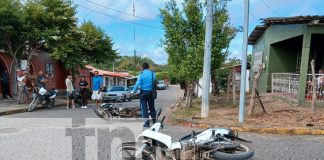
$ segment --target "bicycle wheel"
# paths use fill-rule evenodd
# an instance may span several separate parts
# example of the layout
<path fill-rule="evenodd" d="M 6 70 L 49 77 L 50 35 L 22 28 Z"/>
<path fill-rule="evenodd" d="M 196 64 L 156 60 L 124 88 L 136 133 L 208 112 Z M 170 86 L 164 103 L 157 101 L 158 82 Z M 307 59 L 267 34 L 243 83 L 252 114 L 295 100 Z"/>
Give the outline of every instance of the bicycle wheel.
<path fill-rule="evenodd" d="M 30 112 L 34 111 L 34 110 L 36 107 L 38 103 L 38 97 L 36 97 L 36 99 L 35 97 L 31 103 L 30 103 L 28 107 L 28 111 Z"/>
<path fill-rule="evenodd" d="M 22 90 L 23 89 L 19 88 L 17 100 L 17 104 L 21 104 L 22 98 Z"/>
<path fill-rule="evenodd" d="M 135 155 L 137 150 L 139 150 L 139 147 L 137 147 L 136 148 L 135 143 L 124 143 L 118 150 L 117 157 L 111 157 L 113 158 L 121 160 L 140 160 L 138 159 L 145 160 L 156 160 L 155 155 L 154 153 L 146 149 L 142 152 L 142 158 L 136 158 Z"/>

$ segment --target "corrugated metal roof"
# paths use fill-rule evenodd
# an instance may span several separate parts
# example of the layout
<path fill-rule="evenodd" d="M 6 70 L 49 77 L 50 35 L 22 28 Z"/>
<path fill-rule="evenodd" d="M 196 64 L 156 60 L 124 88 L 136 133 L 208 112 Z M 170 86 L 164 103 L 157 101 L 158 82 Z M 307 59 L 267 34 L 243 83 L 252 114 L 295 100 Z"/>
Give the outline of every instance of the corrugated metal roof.
<path fill-rule="evenodd" d="M 248 43 L 249 45 L 253 45 L 262 35 L 267 28 L 272 25 L 277 25 L 296 24 L 314 24 L 314 25 L 322 23 L 323 25 L 324 21 L 324 16 L 316 15 L 312 16 L 303 16 L 285 17 L 271 17 L 263 19 L 261 19 L 263 24 L 264 25 L 260 25 L 256 26 L 250 35 L 248 39 Z"/>
<path fill-rule="evenodd" d="M 98 71 L 99 73 L 99 75 L 104 76 L 120 77 L 130 77 L 129 73 L 125 72 L 112 72 L 104 70 L 97 69 L 94 67 L 90 65 L 86 65 L 85 68 L 89 69 L 92 74 L 94 71 Z"/>

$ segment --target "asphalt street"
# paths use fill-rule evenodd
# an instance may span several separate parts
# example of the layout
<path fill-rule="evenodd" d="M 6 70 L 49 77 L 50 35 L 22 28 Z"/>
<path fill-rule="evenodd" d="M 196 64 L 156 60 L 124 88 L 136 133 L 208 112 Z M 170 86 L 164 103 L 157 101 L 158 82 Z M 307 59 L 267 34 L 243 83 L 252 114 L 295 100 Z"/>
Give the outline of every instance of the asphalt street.
<path fill-rule="evenodd" d="M 126 120 L 122 119 L 114 120 L 108 122 L 97 118 L 91 106 L 87 109 L 83 109 L 77 108 L 68 110 L 63 107 L 56 108 L 51 110 L 40 110 L 33 112 L 23 113 L 2 117 L 0 119 L 0 160 L 45 160 L 49 159 L 58 160 L 69 160 L 73 159 L 84 160 L 95 160 L 114 159 L 113 156 L 121 142 L 134 141 L 135 137 L 142 131 L 142 124 L 141 120 L 130 119 Z M 253 141 L 255 152 L 254 160 L 290 159 L 295 160 L 317 160 L 324 159 L 324 136 L 294 136 L 274 135 L 250 133 L 240 133 L 240 137 Z M 158 98 L 156 101 L 156 106 L 164 109 L 175 102 L 181 95 L 178 86 L 171 86 L 166 90 L 158 91 Z M 182 136 L 190 133 L 195 128 L 189 128 L 178 126 L 164 126 L 163 132 L 172 136 L 173 140 L 177 140 Z M 130 102 L 126 102 L 121 105 L 125 106 L 130 106 L 139 105 L 139 100 L 133 100 Z"/>

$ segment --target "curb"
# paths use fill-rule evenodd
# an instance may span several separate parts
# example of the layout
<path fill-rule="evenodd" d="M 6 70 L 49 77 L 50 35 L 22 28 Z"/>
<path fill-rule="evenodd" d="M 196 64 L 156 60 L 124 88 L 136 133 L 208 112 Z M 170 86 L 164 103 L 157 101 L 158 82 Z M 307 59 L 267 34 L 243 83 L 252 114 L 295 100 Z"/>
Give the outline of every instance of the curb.
<path fill-rule="evenodd" d="M 224 126 L 220 126 L 223 127 L 233 129 L 233 130 L 241 132 L 253 132 L 263 134 L 272 134 L 291 135 L 324 135 L 324 129 L 312 129 L 303 127 L 297 128 L 289 128 L 271 127 L 267 128 L 257 127 L 250 127 Z M 183 125 L 187 123 L 191 124 L 192 127 L 204 128 L 205 129 L 213 127 L 213 126 L 206 124 L 199 123 L 193 122 L 189 120 L 181 119 L 176 119 L 178 125 Z"/>
<path fill-rule="evenodd" d="M 15 109 L 13 110 L 6 111 L 0 112 L 0 116 L 4 116 L 9 115 L 20 113 L 28 112 L 27 107 L 26 105 L 26 108 Z M 38 107 L 34 110 L 43 110 L 48 108 L 46 107 L 41 106 L 43 107 Z M 54 108 L 58 107 L 62 107 L 66 105 L 64 104 L 56 104 Z"/>
<path fill-rule="evenodd" d="M 300 128 L 261 128 L 243 127 L 230 127 L 231 129 L 236 130 L 242 132 L 253 132 L 265 134 L 275 134 L 292 135 L 324 135 L 324 130 L 322 129 L 318 129 Z"/>

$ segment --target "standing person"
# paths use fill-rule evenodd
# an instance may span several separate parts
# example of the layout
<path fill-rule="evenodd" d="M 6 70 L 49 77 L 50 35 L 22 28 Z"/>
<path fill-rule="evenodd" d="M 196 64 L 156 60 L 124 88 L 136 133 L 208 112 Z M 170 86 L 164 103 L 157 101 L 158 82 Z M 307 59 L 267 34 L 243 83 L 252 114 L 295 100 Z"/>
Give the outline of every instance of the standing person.
<path fill-rule="evenodd" d="M 82 102 L 82 107 L 80 108 L 87 108 L 87 102 L 88 94 L 88 90 L 87 86 L 88 88 L 88 83 L 85 79 L 85 75 L 84 77 L 82 74 L 81 79 L 79 83 L 79 87 L 81 88 Z"/>
<path fill-rule="evenodd" d="M 37 94 L 39 90 L 37 87 L 37 85 L 34 79 L 32 80 L 31 81 L 31 90 L 33 99 L 36 98 Z"/>
<path fill-rule="evenodd" d="M 10 92 L 9 81 L 9 74 L 7 69 L 5 69 L 1 76 L 2 93 L 2 95 L 4 99 L 8 99 L 7 96 L 7 95 L 11 98 L 13 98 Z"/>
<path fill-rule="evenodd" d="M 65 108 L 69 109 L 70 103 L 72 104 L 72 109 L 76 108 L 75 107 L 74 102 L 74 90 L 72 80 L 72 76 L 70 75 L 69 74 L 65 80 L 67 95 L 67 107 Z"/>
<path fill-rule="evenodd" d="M 46 89 L 46 84 L 45 83 L 47 80 L 47 75 L 46 77 L 41 69 L 38 73 L 37 79 L 37 83 L 39 87 L 44 87 L 42 88 Z"/>
<path fill-rule="evenodd" d="M 153 122 L 153 125 L 156 121 L 156 113 L 153 94 L 153 86 L 156 80 L 156 76 L 154 72 L 150 70 L 149 69 L 149 64 L 145 62 L 142 65 L 143 70 L 139 75 L 136 83 L 134 87 L 132 92 L 136 92 L 137 91 L 139 87 L 141 87 L 140 96 L 140 103 L 142 115 L 143 120 L 144 118 L 144 123 L 143 127 L 146 128 L 150 126 L 150 123 L 148 117 L 148 109 L 149 107 L 151 117 Z"/>
<path fill-rule="evenodd" d="M 98 71 L 94 71 L 94 75 L 95 75 L 92 79 L 92 99 L 96 101 L 96 105 L 99 106 L 101 103 L 102 98 L 104 93 L 103 94 L 100 90 L 102 86 L 103 81 L 101 76 L 99 76 L 99 72 Z"/>

